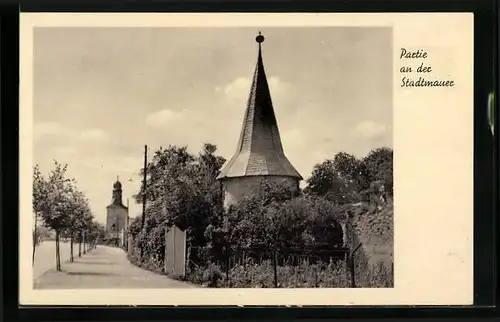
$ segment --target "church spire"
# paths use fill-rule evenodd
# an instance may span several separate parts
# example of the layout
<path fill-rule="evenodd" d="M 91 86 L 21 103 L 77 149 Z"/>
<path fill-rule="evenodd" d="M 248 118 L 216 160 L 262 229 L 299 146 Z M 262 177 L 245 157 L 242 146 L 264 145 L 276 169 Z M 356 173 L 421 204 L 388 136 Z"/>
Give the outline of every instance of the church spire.
<path fill-rule="evenodd" d="M 220 179 L 231 177 L 256 176 L 277 176 L 294 177 L 301 180 L 302 178 L 285 156 L 282 145 L 272 102 L 269 88 L 262 57 L 262 44 L 266 38 L 259 32 L 255 39 L 258 44 L 258 56 L 244 118 L 236 153 L 225 166 L 218 177 Z"/>
<path fill-rule="evenodd" d="M 113 185 L 112 204 L 119 205 L 123 205 L 122 202 L 122 185 L 119 179 L 118 175 L 117 174 L 117 179 L 115 183 Z"/>

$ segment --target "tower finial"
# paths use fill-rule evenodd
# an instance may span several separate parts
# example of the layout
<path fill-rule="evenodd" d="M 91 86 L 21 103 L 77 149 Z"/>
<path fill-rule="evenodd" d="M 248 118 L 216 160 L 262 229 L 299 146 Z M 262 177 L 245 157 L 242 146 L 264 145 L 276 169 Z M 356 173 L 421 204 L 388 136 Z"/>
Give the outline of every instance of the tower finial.
<path fill-rule="evenodd" d="M 119 181 L 119 176 L 117 174 L 117 181 Z"/>
<path fill-rule="evenodd" d="M 256 36 L 256 42 L 260 44 L 259 45 L 263 42 L 264 42 L 265 39 L 260 30 L 258 33 L 258 36 Z"/>

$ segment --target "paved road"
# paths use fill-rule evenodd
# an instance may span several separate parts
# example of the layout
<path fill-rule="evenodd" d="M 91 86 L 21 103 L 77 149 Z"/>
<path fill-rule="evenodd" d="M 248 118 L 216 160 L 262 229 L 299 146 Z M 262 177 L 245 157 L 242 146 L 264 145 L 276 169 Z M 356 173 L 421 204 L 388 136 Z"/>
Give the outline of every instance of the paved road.
<path fill-rule="evenodd" d="M 34 289 L 83 289 L 126 288 L 193 288 L 197 286 L 188 283 L 167 278 L 166 276 L 161 275 L 136 267 L 128 261 L 125 251 L 121 249 L 99 245 L 96 249 L 92 250 L 80 258 L 76 257 L 73 263 L 67 262 L 62 264 L 62 272 L 58 272 L 53 268 L 49 270 L 34 280 Z"/>

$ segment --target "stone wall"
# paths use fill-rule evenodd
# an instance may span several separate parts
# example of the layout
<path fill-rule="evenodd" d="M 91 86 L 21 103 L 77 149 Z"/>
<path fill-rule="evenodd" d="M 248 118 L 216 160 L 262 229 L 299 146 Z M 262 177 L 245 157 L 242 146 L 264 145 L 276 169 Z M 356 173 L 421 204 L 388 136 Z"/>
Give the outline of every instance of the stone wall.
<path fill-rule="evenodd" d="M 360 244 L 362 244 L 361 248 L 356 252 L 354 257 L 357 277 L 358 282 L 364 285 L 374 283 L 374 279 L 378 278 L 383 279 L 385 274 L 393 275 L 394 229 L 393 222 L 394 218 L 393 205 L 392 200 L 390 202 L 376 205 L 360 203 L 354 206 L 350 212 L 346 227 L 348 238 L 348 247 L 353 250 Z M 393 284 L 393 276 L 391 278 L 388 284 Z"/>
<path fill-rule="evenodd" d="M 224 199 L 224 206 L 226 209 L 231 205 L 236 203 L 242 200 L 250 193 L 258 189 L 261 183 L 264 179 L 268 181 L 277 183 L 278 184 L 283 184 L 281 183 L 289 184 L 292 189 L 298 189 L 298 179 L 290 177 L 268 176 L 249 176 L 247 177 L 228 178 L 223 181 Z"/>

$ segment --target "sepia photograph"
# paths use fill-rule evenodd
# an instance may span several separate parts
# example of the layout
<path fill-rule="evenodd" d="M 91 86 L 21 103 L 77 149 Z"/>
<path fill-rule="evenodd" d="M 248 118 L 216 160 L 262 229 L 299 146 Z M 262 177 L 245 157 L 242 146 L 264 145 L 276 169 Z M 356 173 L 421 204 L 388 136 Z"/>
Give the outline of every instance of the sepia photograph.
<path fill-rule="evenodd" d="M 472 237 L 466 227 L 472 219 L 470 198 L 454 199 L 471 191 L 467 184 L 472 134 L 465 133 L 472 83 L 467 70 L 457 70 L 458 56 L 446 56 L 452 48 L 468 45 L 450 36 L 442 47 L 417 45 L 423 36 L 402 16 L 392 21 L 387 15 L 352 16 L 338 15 L 323 24 L 305 15 L 303 24 L 286 22 L 285 17 L 252 15 L 219 15 L 155 15 L 113 14 L 108 22 L 103 15 L 25 14 L 21 35 L 25 40 L 21 47 L 21 105 L 25 107 L 20 143 L 26 147 L 20 171 L 26 173 L 21 192 L 30 203 L 22 202 L 20 273 L 29 299 L 49 300 L 49 294 L 59 294 L 52 304 L 63 304 L 66 292 L 86 292 L 78 298 L 86 303 L 135 303 L 131 296 L 139 291 L 151 294 L 140 298 L 148 303 L 213 303 L 228 304 L 240 301 L 247 303 L 354 303 L 375 304 L 379 301 L 429 301 L 411 290 L 454 285 L 458 291 L 438 298 L 449 302 L 455 295 L 461 303 L 470 297 L 472 257 L 466 260 Z M 433 120 L 426 117 L 438 97 L 453 103 L 464 112 L 453 114 L 435 111 Z M 448 167 L 464 168 L 464 175 L 436 182 L 433 176 L 446 158 Z M 433 138 L 435 126 L 446 113 L 450 126 L 441 140 Z M 456 224 L 445 239 L 436 244 L 436 232 L 453 216 Z M 441 22 L 468 28 L 468 17 L 451 17 Z M 442 258 L 441 268 L 454 266 L 457 275 L 444 277 L 437 260 Z M 403 24 L 416 41 L 401 44 Z M 463 213 L 444 207 L 451 203 Z M 266 293 L 289 289 L 288 293 Z M 450 194 L 436 194 L 446 188 Z"/>
<path fill-rule="evenodd" d="M 392 29 L 387 27 L 353 28 L 326 28 L 120 28 L 42 28 L 34 30 L 34 153 L 33 208 L 36 224 L 33 228 L 34 288 L 131 288 L 226 287 L 244 288 L 355 287 L 393 287 L 392 60 Z"/>

